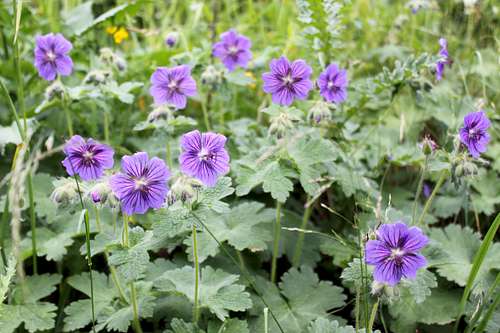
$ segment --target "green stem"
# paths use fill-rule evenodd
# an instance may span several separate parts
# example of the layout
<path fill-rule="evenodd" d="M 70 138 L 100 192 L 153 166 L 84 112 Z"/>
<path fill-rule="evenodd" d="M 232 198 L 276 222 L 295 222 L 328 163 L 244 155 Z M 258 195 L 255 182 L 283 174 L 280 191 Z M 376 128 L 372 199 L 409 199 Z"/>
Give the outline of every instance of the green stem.
<path fill-rule="evenodd" d="M 133 312 L 133 317 L 134 331 L 137 333 L 142 333 L 142 329 L 140 324 L 139 317 L 137 299 L 136 291 L 135 286 L 133 280 L 130 284 L 131 301 Z"/>
<path fill-rule="evenodd" d="M 104 111 L 104 134 L 105 142 L 109 144 L 110 144 L 110 138 L 109 121 L 109 116 L 107 111 Z"/>
<path fill-rule="evenodd" d="M 92 271 L 92 260 L 90 244 L 90 227 L 88 210 L 85 207 L 83 200 L 82 194 L 76 173 L 74 171 L 74 167 L 70 162 L 70 166 L 72 170 L 74 175 L 74 179 L 77 187 L 77 192 L 80 200 L 81 208 L 84 212 L 86 240 L 87 263 L 89 268 L 90 287 L 91 297 L 91 305 L 92 323 L 92 327 L 93 333 L 95 333 L 95 310 L 94 293 L 94 289 Z"/>
<path fill-rule="evenodd" d="M 211 127 L 209 119 L 208 112 L 207 107 L 208 109 L 208 103 L 210 103 L 210 92 L 208 92 L 207 95 L 207 97 L 205 101 L 201 103 L 204 120 L 205 126 L 207 130 L 207 131 L 211 131 Z"/>
<path fill-rule="evenodd" d="M 425 159 L 424 166 L 421 172 L 421 173 L 417 187 L 415 196 L 413 204 L 412 217 L 412 224 L 414 224 L 415 223 L 417 206 L 418 201 L 421 194 L 422 189 L 426 171 L 427 171 L 428 166 L 429 156 L 427 155 L 426 154 Z"/>
<path fill-rule="evenodd" d="M 123 215 L 123 224 L 122 239 L 122 243 L 125 248 L 128 248 L 129 246 L 129 234 L 128 221 L 128 217 L 124 212 Z"/>
<path fill-rule="evenodd" d="M 67 101 L 66 100 L 65 101 L 66 97 L 63 97 L 62 106 L 63 106 L 63 110 L 65 114 L 67 125 L 68 133 L 71 138 L 73 135 L 73 125 L 71 115 L 71 113 L 69 109 L 69 105 Z"/>
<path fill-rule="evenodd" d="M 500 225 L 500 214 L 499 212 L 490 227 L 482 242 L 480 247 L 474 258 L 472 265 L 462 297 L 459 306 L 454 328 L 454 332 L 457 333 L 461 317 L 462 317 L 468 298 L 472 290 L 475 280 L 488 251 L 491 244 Z"/>
<path fill-rule="evenodd" d="M 361 301 L 360 299 L 361 295 L 361 291 L 360 287 L 356 287 L 356 291 L 355 308 L 355 323 L 356 333 L 358 333 L 360 324 L 360 305 Z"/>
<path fill-rule="evenodd" d="M 170 170 L 172 170 L 173 161 L 172 160 L 171 148 L 169 140 L 169 138 L 167 135 L 166 152 L 166 162 Z"/>
<path fill-rule="evenodd" d="M 380 320 L 384 329 L 384 332 L 387 333 L 388 333 L 388 331 L 384 317 L 383 312 L 383 304 L 379 306 L 379 314 Z"/>
<path fill-rule="evenodd" d="M 496 293 L 496 296 L 493 302 L 488 310 L 480 322 L 475 331 L 479 333 L 484 332 L 486 328 L 487 323 L 489 322 L 494 312 L 500 303 L 500 293 Z M 498 283 L 498 280 L 500 276 L 500 274 L 498 274 L 495 283 L 495 288 Z"/>
<path fill-rule="evenodd" d="M 372 308 L 372 310 L 371 312 L 368 326 L 367 331 L 369 333 L 373 332 L 373 326 L 378 308 L 379 304 L 379 300 L 378 297 Z"/>
<path fill-rule="evenodd" d="M 6 256 L 4 244 L 5 242 L 5 235 L 8 235 L 7 228 L 9 221 L 9 209 L 8 196 L 6 196 L 5 199 L 4 209 L 3 210 L 1 223 L 0 230 L 0 251 L 4 268 L 6 268 L 8 264 L 7 258 Z"/>
<path fill-rule="evenodd" d="M 269 310 L 268 308 L 264 308 L 263 310 L 264 316 L 264 333 L 268 333 L 268 310 Z"/>
<path fill-rule="evenodd" d="M 197 231 L 196 226 L 194 223 L 192 227 L 193 250 L 193 255 L 195 274 L 195 286 L 194 295 L 193 316 L 193 320 L 196 326 L 199 318 L 198 298 L 199 292 L 199 261 L 198 257 L 197 238 Z"/>
<path fill-rule="evenodd" d="M 292 261 L 292 265 L 295 267 L 299 266 L 301 259 L 303 243 L 304 243 L 305 233 L 303 232 L 299 232 L 298 237 L 297 243 L 296 244 Z M 303 215 L 302 222 L 300 228 L 302 230 L 306 230 L 307 226 L 307 224 L 311 215 L 313 206 L 312 203 L 310 205 L 306 207 Z M 308 197 L 306 201 L 307 202 L 311 199 Z"/>
<path fill-rule="evenodd" d="M 430 196 L 426 202 L 422 212 L 419 218 L 417 225 L 422 226 L 424 221 L 425 216 L 430 207 L 432 203 L 434 198 L 446 179 L 447 177 L 447 170 L 443 170 Z"/>
<path fill-rule="evenodd" d="M 490 299 L 500 283 L 500 273 L 498 273 L 494 282 L 489 288 L 478 308 L 468 322 L 467 328 L 465 332 L 466 333 L 471 333 L 476 325 L 476 324 L 481 317 L 483 317 L 481 323 L 487 315 L 483 316 L 482 315 L 482 314 L 487 305 L 489 299 Z M 477 332 L 482 332 L 485 330 L 483 329 L 481 330 L 477 330 Z M 489 320 L 488 318 L 487 321 Z"/>
<path fill-rule="evenodd" d="M 108 265 L 111 275 L 114 284 L 118 291 L 121 300 L 125 302 L 127 302 L 127 298 L 126 297 L 123 289 L 118 278 L 115 267 L 111 265 L 109 265 L 109 254 L 107 249 L 104 249 L 104 254 L 106 262 Z M 95 205 L 96 223 L 97 229 L 99 233 L 101 233 L 100 216 L 99 209 L 97 205 Z"/>
<path fill-rule="evenodd" d="M 13 115 L 14 119 L 22 140 L 24 142 L 26 142 L 27 137 L 26 130 L 21 124 L 20 119 L 17 112 L 8 90 L 2 80 L 0 78 L 0 85 L 5 96 L 8 102 L 9 109 Z"/>
<path fill-rule="evenodd" d="M 33 184 L 32 179 L 31 170 L 29 170 L 27 176 L 28 187 L 29 203 L 29 207 L 31 227 L 32 250 L 33 268 L 34 275 L 38 274 L 37 263 L 37 253 L 36 230 L 36 219 L 34 205 Z"/>
<path fill-rule="evenodd" d="M 276 220 L 274 232 L 274 238 L 273 251 L 271 271 L 271 282 L 274 283 L 276 282 L 277 258 L 278 256 L 280 242 L 281 224 L 281 203 L 278 201 L 276 201 Z"/>

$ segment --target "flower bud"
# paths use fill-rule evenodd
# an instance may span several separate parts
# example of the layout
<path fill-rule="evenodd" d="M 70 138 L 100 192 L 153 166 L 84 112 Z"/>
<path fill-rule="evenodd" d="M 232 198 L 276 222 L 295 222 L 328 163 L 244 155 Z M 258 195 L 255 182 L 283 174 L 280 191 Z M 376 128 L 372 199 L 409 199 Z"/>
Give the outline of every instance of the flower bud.
<path fill-rule="evenodd" d="M 75 200 L 78 195 L 78 189 L 74 180 L 70 178 L 61 178 L 54 181 L 53 183 L 55 187 L 50 197 L 55 204 L 59 206 L 63 206 L 68 204 Z"/>
<path fill-rule="evenodd" d="M 177 42 L 178 38 L 178 33 L 176 32 L 169 32 L 166 37 L 165 42 L 166 45 L 171 48 L 175 46 Z"/>
<path fill-rule="evenodd" d="M 424 155 L 428 156 L 432 154 L 437 148 L 437 145 L 434 140 L 432 140 L 429 136 L 425 136 L 423 140 L 420 145 L 420 147 Z"/>
<path fill-rule="evenodd" d="M 52 150 L 54 143 L 54 136 L 52 135 L 50 135 L 45 142 L 45 146 L 47 150 L 48 151 Z"/>
<path fill-rule="evenodd" d="M 216 69 L 216 67 L 212 65 L 209 65 L 201 75 L 201 80 L 203 84 L 215 86 L 219 85 L 222 81 L 222 73 Z"/>
<path fill-rule="evenodd" d="M 93 70 L 88 73 L 84 79 L 84 83 L 86 84 L 90 84 L 97 85 L 104 84 L 111 76 L 111 72 L 106 70 Z"/>
<path fill-rule="evenodd" d="M 268 130 L 268 134 L 271 135 L 275 135 L 279 138 L 283 137 L 286 133 L 294 127 L 294 121 L 296 120 L 295 118 L 290 116 L 287 112 L 281 112 L 279 116 L 273 117 L 270 121 L 271 123 Z"/>
<path fill-rule="evenodd" d="M 148 114 L 147 121 L 150 123 L 163 119 L 168 119 L 172 117 L 174 113 L 174 110 L 170 107 L 168 105 L 164 104 L 165 105 L 160 105 L 153 109 L 153 111 Z"/>
<path fill-rule="evenodd" d="M 310 121 L 315 124 L 326 124 L 331 121 L 332 116 L 331 111 L 328 104 L 324 101 L 319 101 L 314 104 L 314 106 L 309 110 L 308 117 L 309 121 Z"/>
<path fill-rule="evenodd" d="M 100 182 L 99 182 L 94 185 L 90 189 L 88 194 L 94 203 L 99 203 L 103 204 L 107 202 L 108 198 L 112 195 L 112 191 L 107 180 L 104 181 Z"/>
<path fill-rule="evenodd" d="M 65 93 L 65 88 L 61 82 L 57 80 L 55 80 L 52 84 L 47 87 L 45 91 L 45 100 L 50 101 L 57 98 L 59 99 L 63 98 L 63 97 Z"/>
<path fill-rule="evenodd" d="M 93 202 L 96 203 L 97 203 L 101 202 L 101 198 L 99 193 L 95 191 L 91 193 L 91 197 Z"/>
<path fill-rule="evenodd" d="M 199 189 L 203 186 L 203 183 L 197 179 L 183 175 L 180 175 L 173 184 L 167 196 L 167 201 L 170 206 L 177 201 L 181 201 L 183 204 L 191 202 L 193 198 L 196 199 L 196 194 Z"/>

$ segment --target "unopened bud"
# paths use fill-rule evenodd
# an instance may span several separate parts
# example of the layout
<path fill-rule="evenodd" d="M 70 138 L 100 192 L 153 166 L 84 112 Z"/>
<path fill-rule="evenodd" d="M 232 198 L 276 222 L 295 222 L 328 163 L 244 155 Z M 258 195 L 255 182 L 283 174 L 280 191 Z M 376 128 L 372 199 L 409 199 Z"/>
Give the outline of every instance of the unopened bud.
<path fill-rule="evenodd" d="M 209 65 L 201 75 L 201 80 L 203 84 L 215 86 L 219 85 L 222 81 L 222 72 L 218 71 L 216 67 L 212 65 Z"/>
<path fill-rule="evenodd" d="M 177 42 L 178 38 L 178 33 L 176 32 L 171 32 L 169 33 L 168 33 L 165 40 L 165 44 L 169 47 L 171 48 L 175 46 Z"/>
<path fill-rule="evenodd" d="M 329 104 L 323 101 L 317 101 L 310 110 L 308 114 L 308 118 L 312 123 L 317 124 L 326 124 L 331 121 L 332 116 Z"/>
<path fill-rule="evenodd" d="M 45 100 L 50 101 L 57 98 L 59 99 L 63 98 L 65 91 L 65 89 L 63 85 L 60 81 L 56 80 L 50 85 L 46 88 L 45 93 Z"/>

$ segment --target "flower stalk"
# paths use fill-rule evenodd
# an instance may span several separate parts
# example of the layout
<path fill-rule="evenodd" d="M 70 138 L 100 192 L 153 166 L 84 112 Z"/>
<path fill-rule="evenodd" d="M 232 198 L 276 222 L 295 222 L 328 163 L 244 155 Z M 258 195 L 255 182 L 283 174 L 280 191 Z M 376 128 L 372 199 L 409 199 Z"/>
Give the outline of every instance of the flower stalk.
<path fill-rule="evenodd" d="M 447 170 L 443 170 L 431 194 L 426 202 L 422 212 L 417 223 L 417 225 L 421 226 L 423 225 L 425 216 L 431 205 L 434 199 L 434 198 L 446 179 L 448 175 Z"/>
<path fill-rule="evenodd" d="M 199 263 L 197 243 L 197 229 L 195 224 L 193 222 L 192 228 L 193 250 L 193 255 L 195 275 L 195 286 L 194 293 L 193 316 L 193 320 L 196 325 L 199 318 L 199 299 L 198 301 L 199 295 Z"/>
<path fill-rule="evenodd" d="M 301 259 L 303 245 L 305 236 L 305 232 L 299 232 L 298 237 L 297 243 L 295 247 L 294 253 L 292 261 L 292 265 L 295 267 L 299 266 Z M 312 204 L 306 205 L 304 213 L 302 218 L 302 222 L 300 228 L 301 230 L 305 231 L 307 227 L 308 222 L 312 212 L 313 204 L 311 203 Z M 308 197 L 306 201 L 307 202 L 311 199 Z"/>
<path fill-rule="evenodd" d="M 277 260 L 279 249 L 280 242 L 281 224 L 281 206 L 282 204 L 278 201 L 276 201 L 276 220 L 274 232 L 273 253 L 272 259 L 271 270 L 271 282 L 274 283 L 276 282 Z"/>
<path fill-rule="evenodd" d="M 413 205 L 412 216 L 412 224 L 415 224 L 417 205 L 418 201 L 422 191 L 423 184 L 428 167 L 429 157 L 429 155 L 426 155 L 425 158 L 424 165 L 422 169 L 421 173 L 417 187 L 416 192 L 414 199 Z"/>

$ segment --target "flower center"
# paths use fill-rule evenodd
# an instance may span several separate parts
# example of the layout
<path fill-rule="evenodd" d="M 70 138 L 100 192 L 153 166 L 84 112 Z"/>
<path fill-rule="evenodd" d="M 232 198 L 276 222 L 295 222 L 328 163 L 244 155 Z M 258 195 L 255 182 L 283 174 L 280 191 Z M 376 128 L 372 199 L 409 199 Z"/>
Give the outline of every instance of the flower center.
<path fill-rule="evenodd" d="M 144 177 L 140 177 L 142 178 L 135 179 L 135 189 L 138 190 L 143 190 L 147 185 L 148 184 L 146 179 Z"/>
<path fill-rule="evenodd" d="M 213 154 L 205 148 L 202 148 L 199 153 L 198 156 L 200 160 L 200 161 L 204 161 L 211 160 L 213 158 Z"/>
<path fill-rule="evenodd" d="M 282 78 L 283 83 L 288 86 L 289 85 L 291 85 L 294 81 L 294 79 L 292 78 L 290 74 L 286 75 L 286 76 Z"/>
<path fill-rule="evenodd" d="M 332 89 L 330 88 L 334 87 L 334 85 L 333 81 L 329 80 L 331 81 L 328 81 L 327 85 L 328 89 Z"/>
<path fill-rule="evenodd" d="M 238 51 L 238 48 L 235 46 L 233 45 L 229 47 L 228 50 L 231 55 L 235 55 Z"/>
<path fill-rule="evenodd" d="M 90 151 L 85 151 L 83 154 L 83 158 L 87 161 L 91 160 L 94 156 L 94 154 Z"/>
<path fill-rule="evenodd" d="M 56 56 L 54 52 L 52 51 L 48 51 L 46 55 L 48 60 L 50 61 L 54 61 L 56 58 Z"/>
<path fill-rule="evenodd" d="M 169 89 L 173 89 L 172 90 L 177 88 L 177 86 L 178 86 L 176 81 L 174 80 L 173 80 L 169 82 L 168 87 Z"/>
<path fill-rule="evenodd" d="M 391 254 L 390 258 L 391 260 L 395 260 L 398 264 L 399 263 L 401 262 L 404 255 L 404 251 L 402 249 L 398 248 L 395 248 L 391 250 Z"/>

